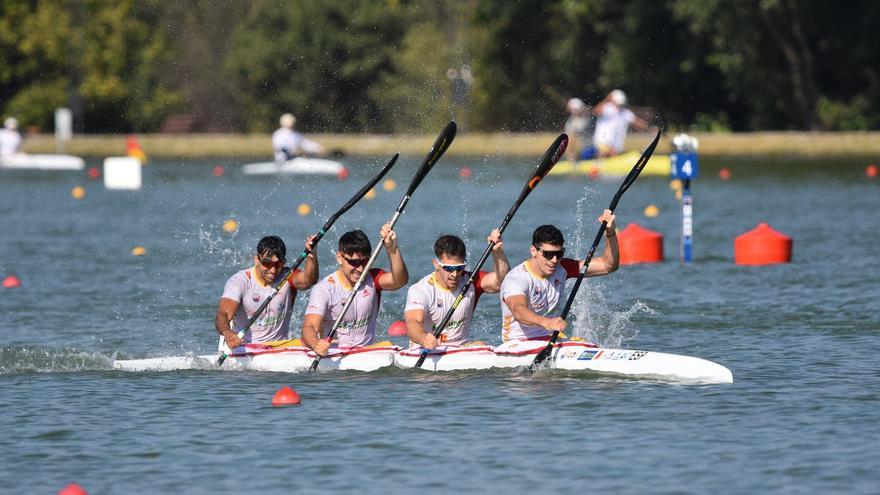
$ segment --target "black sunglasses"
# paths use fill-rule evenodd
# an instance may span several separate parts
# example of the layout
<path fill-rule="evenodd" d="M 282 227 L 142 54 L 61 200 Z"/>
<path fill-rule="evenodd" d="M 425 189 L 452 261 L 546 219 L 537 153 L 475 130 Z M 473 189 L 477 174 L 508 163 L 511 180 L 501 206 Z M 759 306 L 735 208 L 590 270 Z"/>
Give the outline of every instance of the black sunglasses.
<path fill-rule="evenodd" d="M 561 260 L 565 252 L 565 248 L 564 247 L 559 250 L 545 250 L 537 246 L 533 245 L 539 253 L 541 253 L 544 258 L 548 260 L 552 260 L 555 258 Z"/>
<path fill-rule="evenodd" d="M 348 264 L 354 268 L 358 268 L 364 266 L 368 262 L 368 258 L 363 258 L 355 259 L 342 256 L 342 257 Z"/>
<path fill-rule="evenodd" d="M 275 261 L 271 260 L 271 258 L 259 258 L 259 261 L 262 266 L 267 269 L 273 266 L 282 266 L 285 264 L 286 260 L 282 258 Z"/>

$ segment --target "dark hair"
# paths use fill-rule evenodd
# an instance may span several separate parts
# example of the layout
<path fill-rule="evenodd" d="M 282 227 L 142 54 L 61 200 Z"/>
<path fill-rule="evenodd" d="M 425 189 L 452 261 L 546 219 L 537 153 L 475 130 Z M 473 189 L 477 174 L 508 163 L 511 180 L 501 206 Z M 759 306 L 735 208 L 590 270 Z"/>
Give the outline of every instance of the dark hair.
<path fill-rule="evenodd" d="M 338 242 L 338 248 L 339 252 L 350 255 L 355 254 L 360 254 L 364 256 L 370 256 L 372 248 L 369 239 L 363 231 L 359 230 L 355 230 L 344 233 L 340 238 Z"/>
<path fill-rule="evenodd" d="M 532 239 L 532 244 L 537 247 L 539 247 L 544 243 L 558 246 L 562 246 L 564 243 L 564 238 L 562 232 L 556 227 L 552 225 L 541 225 L 534 231 Z"/>
<path fill-rule="evenodd" d="M 272 235 L 270 236 L 263 237 L 258 243 L 256 251 L 257 255 L 263 258 L 270 258 L 275 255 L 280 260 L 286 259 L 286 247 L 283 241 L 280 237 Z"/>
<path fill-rule="evenodd" d="M 465 259 L 467 254 L 465 245 L 459 237 L 452 235 L 443 235 L 434 242 L 434 254 L 438 259 L 445 254 L 449 256 Z"/>

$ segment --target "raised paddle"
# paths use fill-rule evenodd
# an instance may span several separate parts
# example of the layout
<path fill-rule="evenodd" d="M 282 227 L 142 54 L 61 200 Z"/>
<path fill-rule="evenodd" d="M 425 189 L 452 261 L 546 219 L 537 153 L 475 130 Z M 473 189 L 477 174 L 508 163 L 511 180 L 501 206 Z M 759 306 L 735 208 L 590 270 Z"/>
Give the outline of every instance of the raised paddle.
<path fill-rule="evenodd" d="M 647 163 L 659 142 L 661 131 L 658 130 L 657 135 L 645 150 L 623 182 L 614 196 L 608 209 L 613 213 L 622 195 L 635 181 Z M 607 224 L 603 221 L 596 235 L 584 262 L 584 268 L 579 274 L 560 317 L 565 321 L 573 303 L 577 292 L 587 272 L 589 264 L 602 237 Z M 539 352 L 528 369 L 531 373 L 544 361 L 550 356 L 553 347 L 559 335 L 558 329 L 552 335 L 546 347 Z"/>
<path fill-rule="evenodd" d="M 541 158 L 516 201 L 510 209 L 498 229 L 502 233 L 522 203 L 558 161 L 567 148 L 568 142 L 568 136 L 564 133 L 559 135 Z M 439 338 L 466 294 L 478 275 L 480 269 L 486 261 L 496 242 L 490 242 L 480 259 L 442 320 L 433 332 L 435 338 Z M 414 367 L 420 368 L 429 353 L 429 349 L 424 348 Z"/>
<path fill-rule="evenodd" d="M 251 317 L 245 326 L 236 335 L 241 339 L 251 327 L 288 280 L 289 276 L 306 258 L 313 250 L 321 239 L 339 217 L 351 208 L 379 182 L 395 164 L 400 154 L 395 154 L 378 174 L 374 177 L 351 198 L 344 206 L 334 213 L 316 234 L 311 244 L 302 251 L 297 259 L 289 269 L 281 271 L 281 277 L 273 285 L 269 295 Z M 221 366 L 228 356 L 224 350 L 217 361 L 217 367 Z"/>
<path fill-rule="evenodd" d="M 389 222 L 391 228 L 393 228 L 413 193 L 431 169 L 452 143 L 457 131 L 457 124 L 451 120 L 441 132 L 434 144 L 430 149 L 412 180 L 397 209 Z M 365 280 L 383 245 L 384 237 L 376 246 L 357 281 L 353 287 L 341 311 L 329 333 L 325 338 L 329 343 L 333 339 L 356 295 Z M 310 371 L 315 371 L 322 359 L 320 355 L 315 358 L 310 367 Z"/>

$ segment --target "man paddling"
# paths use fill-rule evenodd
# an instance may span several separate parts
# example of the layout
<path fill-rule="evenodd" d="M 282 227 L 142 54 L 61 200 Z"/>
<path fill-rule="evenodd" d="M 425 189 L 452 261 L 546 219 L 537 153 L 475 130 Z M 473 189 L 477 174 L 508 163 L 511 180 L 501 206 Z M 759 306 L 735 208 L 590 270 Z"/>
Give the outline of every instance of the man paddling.
<path fill-rule="evenodd" d="M 278 341 L 288 339 L 290 319 L 297 291 L 309 289 L 318 279 L 318 262 L 314 251 L 307 256 L 303 270 L 298 269 L 291 273 L 284 273 L 286 246 L 278 236 L 266 236 L 261 239 L 257 246 L 253 267 L 239 271 L 226 282 L 215 319 L 215 327 L 230 351 L 243 343 Z M 288 283 L 285 284 L 242 339 L 237 336 L 236 330 L 244 327 L 266 297 L 271 295 L 273 286 L 278 276 L 288 276 Z M 311 235 L 306 242 L 307 249 L 315 237 Z"/>
<path fill-rule="evenodd" d="M 317 283 L 311 292 L 302 327 L 302 339 L 305 345 L 322 357 L 327 355 L 331 345 L 325 337 L 333 327 L 370 257 L 372 249 L 369 239 L 361 230 L 346 232 L 340 237 L 336 257 L 339 266 L 337 270 Z M 396 234 L 388 223 L 379 230 L 390 262 L 390 272 L 377 268 L 371 268 L 336 333 L 333 345 L 342 348 L 362 347 L 373 343 L 382 291 L 393 291 L 402 287 L 408 282 L 408 272 L 398 246 Z"/>
<path fill-rule="evenodd" d="M 565 252 L 563 235 L 559 229 L 552 225 L 542 225 L 535 230 L 530 248 L 531 257 L 511 270 L 502 283 L 500 292 L 503 319 L 502 336 L 503 341 L 516 340 L 546 339 L 555 331 L 563 331 L 567 326 L 567 322 L 559 317 L 559 303 L 564 300 L 565 279 L 576 278 L 583 267 L 584 260 L 577 260 L 563 257 Z M 587 273 L 589 277 L 610 274 L 619 268 L 619 249 L 616 234 L 615 214 L 606 209 L 597 221 L 607 223 L 605 248 L 600 257 L 591 259 Z"/>
<path fill-rule="evenodd" d="M 409 288 L 405 309 L 405 321 L 412 348 L 421 346 L 428 349 L 435 349 L 438 345 L 453 346 L 462 346 L 469 342 L 473 312 L 482 293 L 498 293 L 510 267 L 504 251 L 500 230 L 494 229 L 486 240 L 490 243 L 495 243 L 492 249 L 493 265 L 493 272 L 480 271 L 455 311 L 438 339 L 434 335 L 434 330 L 441 322 L 471 274 L 465 270 L 467 258 L 465 245 L 461 239 L 452 235 L 444 235 L 437 239 L 434 245 L 434 258 L 432 262 L 434 271 Z"/>
<path fill-rule="evenodd" d="M 276 162 L 281 163 L 285 162 L 306 153 L 323 155 L 327 152 L 322 145 L 306 138 L 300 133 L 293 130 L 296 119 L 291 113 L 286 113 L 280 117 L 279 122 L 281 127 L 274 132 L 272 138 L 273 148 Z"/>

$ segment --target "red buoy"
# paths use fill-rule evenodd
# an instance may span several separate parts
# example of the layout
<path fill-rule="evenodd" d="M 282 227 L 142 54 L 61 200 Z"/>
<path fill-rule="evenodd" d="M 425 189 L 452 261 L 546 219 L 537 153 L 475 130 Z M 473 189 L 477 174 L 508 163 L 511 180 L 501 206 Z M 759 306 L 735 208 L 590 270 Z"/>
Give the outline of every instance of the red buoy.
<path fill-rule="evenodd" d="M 793 239 L 773 229 L 766 223 L 760 223 L 756 228 L 735 238 L 734 247 L 735 263 L 739 265 L 761 265 L 777 263 L 786 263 L 791 261 Z"/>
<path fill-rule="evenodd" d="M 21 282 L 19 278 L 13 275 L 9 275 L 3 280 L 2 284 L 4 288 L 16 288 L 21 286 Z"/>
<path fill-rule="evenodd" d="M 869 178 L 875 178 L 878 174 L 878 169 L 877 165 L 873 164 L 871 164 L 866 167 L 866 176 Z"/>
<path fill-rule="evenodd" d="M 401 320 L 397 320 L 390 325 L 387 330 L 387 334 L 390 336 L 407 336 L 407 331 L 405 322 Z"/>
<path fill-rule="evenodd" d="M 346 180 L 349 176 L 349 170 L 345 167 L 344 166 L 338 171 L 337 176 L 338 180 L 342 181 Z"/>
<path fill-rule="evenodd" d="M 88 495 L 85 489 L 76 483 L 71 483 L 59 491 L 57 495 Z"/>
<path fill-rule="evenodd" d="M 88 169 L 87 174 L 90 179 L 95 180 L 99 178 L 100 176 L 100 171 L 98 167 L 97 166 L 93 166 Z"/>
<path fill-rule="evenodd" d="M 299 394 L 288 386 L 285 386 L 277 391 L 274 395 L 272 401 L 272 406 L 300 405 L 301 400 Z"/>
<path fill-rule="evenodd" d="M 719 178 L 723 180 L 727 180 L 731 178 L 731 173 L 729 169 L 725 167 L 726 168 L 722 168 L 719 172 Z"/>
<path fill-rule="evenodd" d="M 220 165 L 218 165 L 213 168 L 212 172 L 213 176 L 218 177 L 220 177 L 224 175 L 225 171 L 224 167 Z"/>
<path fill-rule="evenodd" d="M 622 231 L 618 233 L 620 256 L 620 263 L 625 265 L 643 263 L 654 263 L 663 261 L 663 236 L 659 233 L 642 227 L 635 223 L 631 223 Z"/>
<path fill-rule="evenodd" d="M 463 167 L 459 169 L 459 177 L 463 179 L 468 179 L 472 177 L 473 173 L 472 169 L 468 167 Z"/>

